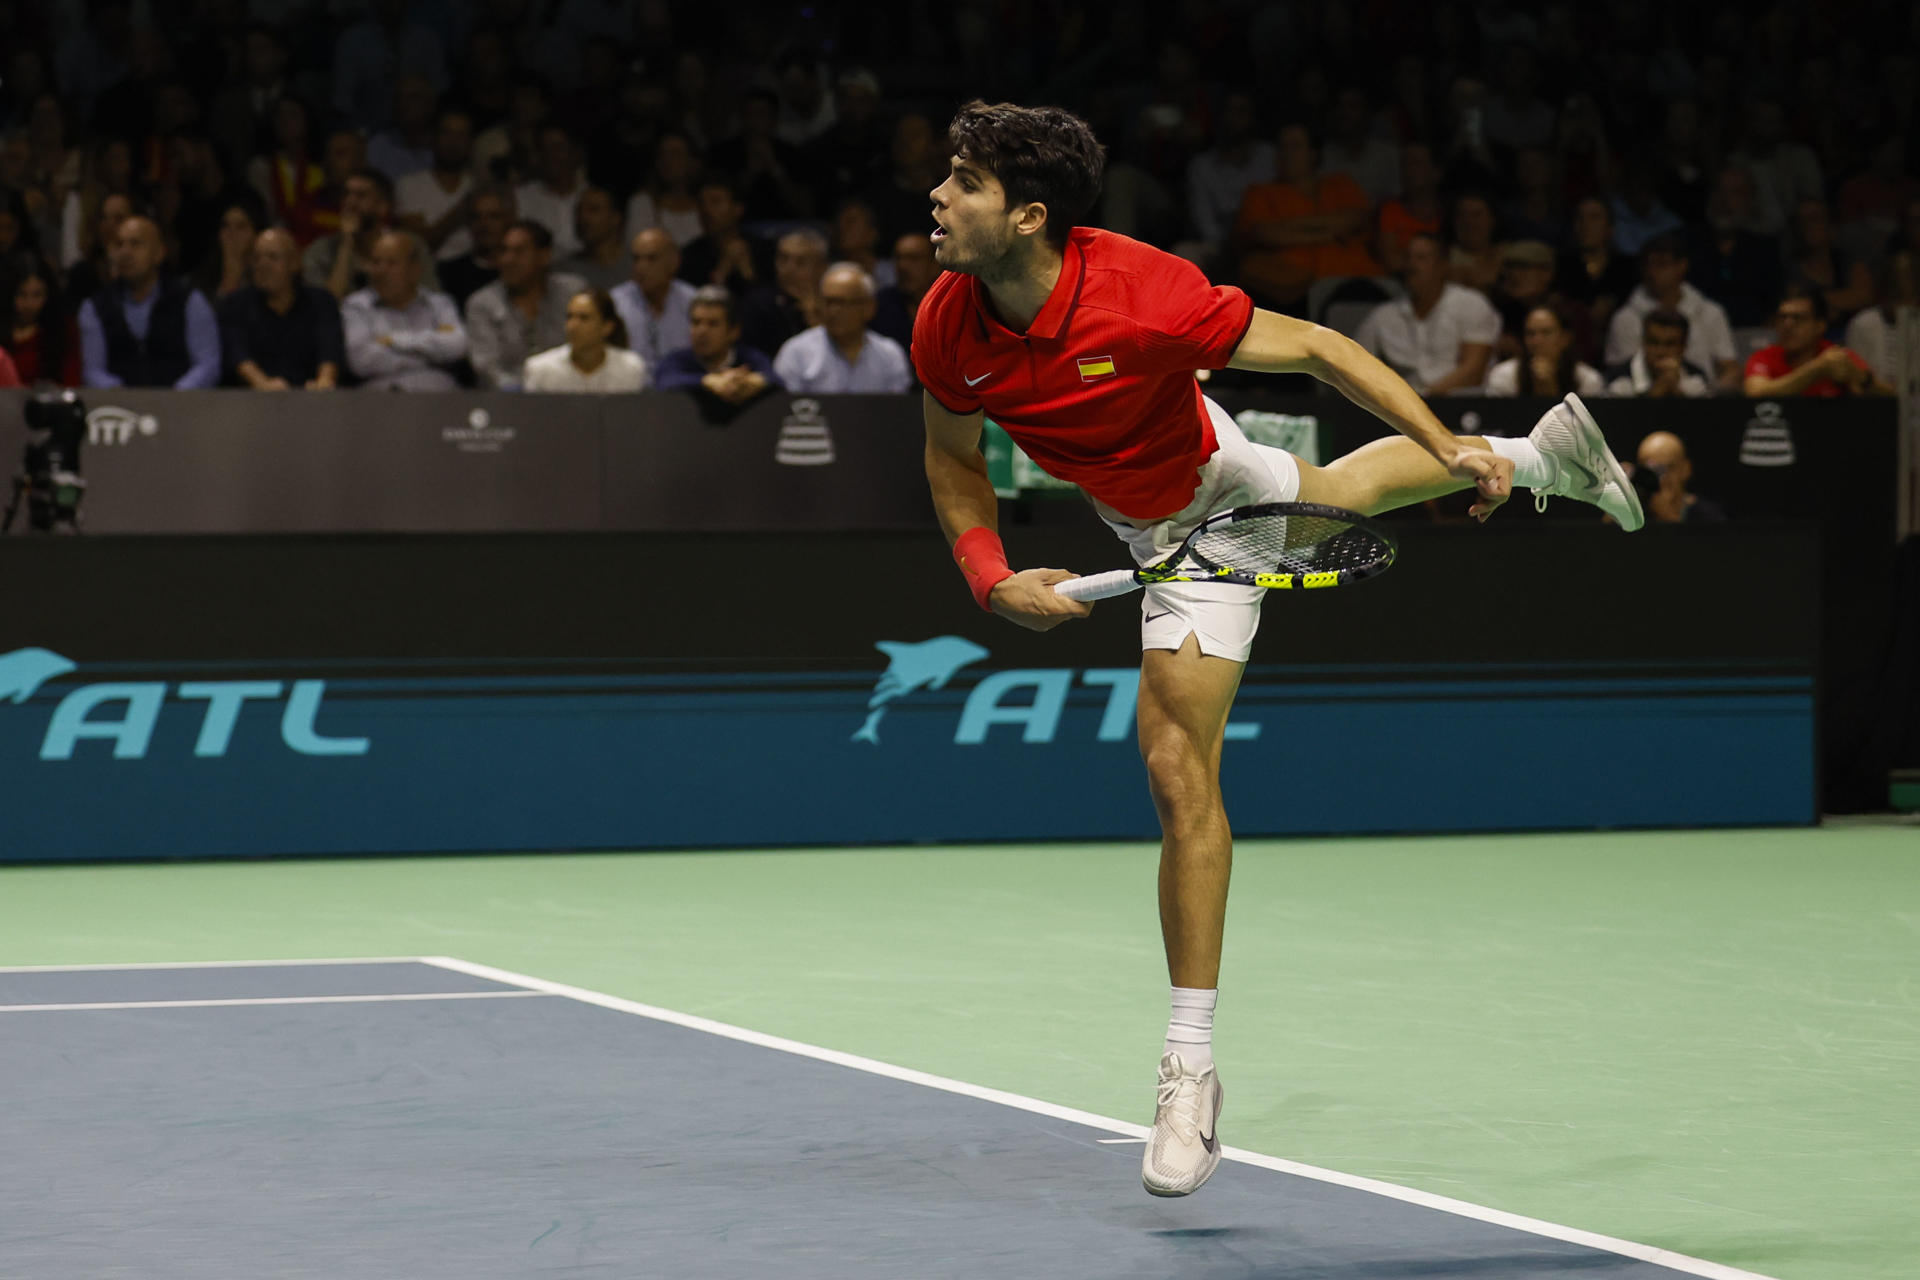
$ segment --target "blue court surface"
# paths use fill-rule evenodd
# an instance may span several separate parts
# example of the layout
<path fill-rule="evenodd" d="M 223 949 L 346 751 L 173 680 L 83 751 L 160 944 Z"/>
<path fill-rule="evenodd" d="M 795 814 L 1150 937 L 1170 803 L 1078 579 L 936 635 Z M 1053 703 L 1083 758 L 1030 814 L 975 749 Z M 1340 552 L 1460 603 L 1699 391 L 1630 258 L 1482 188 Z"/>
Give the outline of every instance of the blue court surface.
<path fill-rule="evenodd" d="M 481 1277 L 1253 1277 L 1281 1280 L 1753 1277 L 1751 1273 L 1232 1149 L 1210 1185 L 1187 1200 L 1155 1201 L 1139 1187 L 1140 1127 L 476 965 L 442 959 L 0 970 L 0 1152 L 0 1275 L 38 1280 L 262 1280 L 267 1277 L 471 1280 Z"/>

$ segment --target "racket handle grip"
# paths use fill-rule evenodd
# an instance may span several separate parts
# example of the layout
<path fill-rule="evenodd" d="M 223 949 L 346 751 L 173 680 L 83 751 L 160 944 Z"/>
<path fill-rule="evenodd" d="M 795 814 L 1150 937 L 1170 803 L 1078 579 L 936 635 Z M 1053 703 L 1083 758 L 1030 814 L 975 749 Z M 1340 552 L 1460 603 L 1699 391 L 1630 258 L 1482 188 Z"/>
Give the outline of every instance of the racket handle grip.
<path fill-rule="evenodd" d="M 1090 601 L 1127 594 L 1141 587 L 1132 570 L 1114 570 L 1070 579 L 1056 584 L 1054 588 L 1057 594 L 1080 601 Z"/>

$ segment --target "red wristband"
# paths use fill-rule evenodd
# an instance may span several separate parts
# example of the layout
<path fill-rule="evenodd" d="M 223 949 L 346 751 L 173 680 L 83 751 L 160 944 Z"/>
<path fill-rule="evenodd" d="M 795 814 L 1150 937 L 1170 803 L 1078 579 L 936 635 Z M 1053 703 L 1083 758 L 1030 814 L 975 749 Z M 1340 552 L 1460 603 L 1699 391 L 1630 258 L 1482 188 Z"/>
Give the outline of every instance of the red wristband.
<path fill-rule="evenodd" d="M 983 526 L 976 526 L 964 532 L 955 542 L 952 549 L 953 557 L 965 576 L 976 601 L 983 610 L 991 611 L 990 598 L 993 586 L 1014 574 L 1006 558 L 1004 547 L 997 533 Z"/>

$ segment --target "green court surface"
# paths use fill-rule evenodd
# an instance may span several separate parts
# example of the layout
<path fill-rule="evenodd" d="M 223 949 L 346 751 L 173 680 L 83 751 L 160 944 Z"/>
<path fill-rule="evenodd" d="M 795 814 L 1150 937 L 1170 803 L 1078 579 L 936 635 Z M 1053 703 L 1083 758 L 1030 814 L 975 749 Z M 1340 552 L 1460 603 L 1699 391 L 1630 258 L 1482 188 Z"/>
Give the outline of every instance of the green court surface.
<path fill-rule="evenodd" d="M 1898 825 L 1726 832 L 1244 842 L 1238 850 L 1216 1045 L 1229 1095 L 1220 1133 L 1232 1145 L 1405 1185 L 1792 1280 L 1907 1280 L 1920 1250 L 1920 829 Z M 456 956 L 1124 1119 L 1148 1121 L 1166 994 L 1154 909 L 1155 847 L 1117 844 L 8 868 L 0 871 L 0 965 L 423 955 Z"/>

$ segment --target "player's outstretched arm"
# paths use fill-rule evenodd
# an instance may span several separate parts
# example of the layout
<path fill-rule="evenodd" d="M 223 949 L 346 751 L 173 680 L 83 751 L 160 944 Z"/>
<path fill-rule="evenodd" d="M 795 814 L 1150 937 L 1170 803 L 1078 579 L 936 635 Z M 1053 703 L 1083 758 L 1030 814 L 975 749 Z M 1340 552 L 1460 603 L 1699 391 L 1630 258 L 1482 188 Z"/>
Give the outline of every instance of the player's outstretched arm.
<path fill-rule="evenodd" d="M 1256 309 L 1250 327 L 1229 362 L 1229 367 L 1253 371 L 1306 373 L 1338 389 L 1343 395 L 1419 445 L 1454 478 L 1476 485 L 1482 497 L 1498 505 L 1511 493 L 1511 463 L 1452 434 L 1404 379 L 1357 343 L 1336 331 L 1266 310 Z"/>
<path fill-rule="evenodd" d="M 1061 569 L 1033 569 L 1012 573 L 997 534 L 997 502 L 980 448 L 983 414 L 952 414 L 930 394 L 922 393 L 926 431 L 925 467 L 937 518 L 981 605 L 1026 628 L 1045 631 L 1068 619 L 1090 614 L 1092 605 L 1057 595 L 1052 584 L 1077 575 Z"/>

